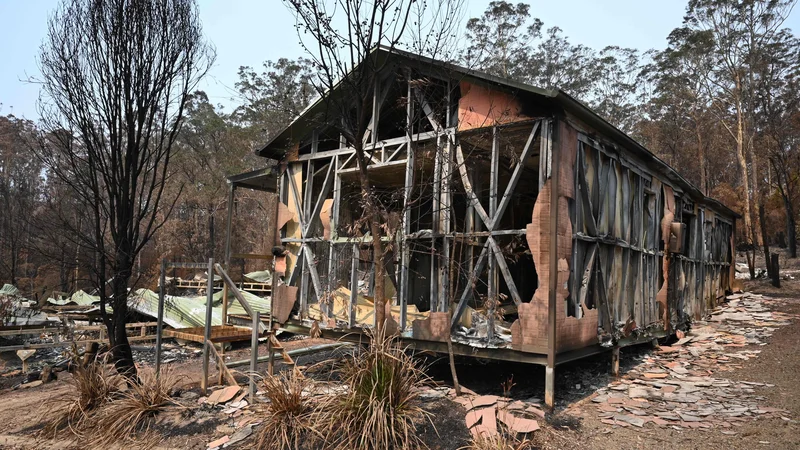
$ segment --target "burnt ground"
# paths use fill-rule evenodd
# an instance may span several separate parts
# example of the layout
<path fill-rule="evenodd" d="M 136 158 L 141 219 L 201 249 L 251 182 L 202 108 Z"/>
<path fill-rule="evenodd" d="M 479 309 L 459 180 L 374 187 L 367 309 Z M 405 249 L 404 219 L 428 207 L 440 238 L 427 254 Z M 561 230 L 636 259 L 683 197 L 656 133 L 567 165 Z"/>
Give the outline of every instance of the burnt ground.
<path fill-rule="evenodd" d="M 667 448 L 692 449 L 751 449 L 756 448 L 787 449 L 800 448 L 800 392 L 797 388 L 798 375 L 800 371 L 800 321 L 794 319 L 791 324 L 780 328 L 767 340 L 768 344 L 756 348 L 762 352 L 757 357 L 743 362 L 739 368 L 725 373 L 724 377 L 733 380 L 740 380 L 767 383 L 775 387 L 756 387 L 756 393 L 766 398 L 766 403 L 770 406 L 788 410 L 789 421 L 779 418 L 759 418 L 740 427 L 735 435 L 728 435 L 717 429 L 706 431 L 696 429 L 679 431 L 668 428 L 616 428 L 612 430 L 591 414 L 575 414 L 571 409 L 569 413 L 580 417 L 579 426 L 564 433 L 575 439 L 575 447 L 567 446 L 561 448 L 634 449 Z M 781 290 L 776 290 L 764 282 L 747 282 L 747 290 L 789 300 L 778 311 L 800 316 L 800 281 L 785 281 Z"/>
<path fill-rule="evenodd" d="M 781 289 L 772 288 L 765 279 L 746 282 L 746 290 L 785 300 L 774 310 L 796 316 L 789 325 L 778 328 L 764 346 L 747 345 L 740 350 L 761 350 L 757 357 L 737 364 L 720 376 L 725 379 L 765 383 L 772 387 L 755 387 L 756 395 L 762 396 L 766 406 L 788 410 L 782 417 L 760 418 L 744 423 L 734 431 L 723 429 L 677 429 L 647 425 L 641 428 L 610 426 L 600 420 L 591 404 L 591 398 L 596 389 L 614 380 L 610 373 L 610 354 L 602 354 L 558 367 L 556 371 L 556 409 L 547 416 L 542 430 L 533 435 L 536 448 L 549 449 L 747 449 L 757 448 L 786 449 L 800 448 L 800 391 L 797 386 L 800 369 L 800 292 L 800 280 L 784 280 Z M 536 402 L 544 396 L 543 367 L 506 363 L 473 364 L 460 364 L 457 369 L 461 384 L 483 395 L 505 395 L 514 399 Z M 648 345 L 622 348 L 621 363 L 621 376 L 654 350 Z M 436 361 L 429 371 L 434 378 L 450 383 L 449 366 L 443 361 Z M 512 385 L 510 391 L 504 391 L 504 385 Z"/>
<path fill-rule="evenodd" d="M 532 435 L 536 449 L 705 449 L 800 448 L 800 392 L 796 387 L 800 371 L 800 319 L 794 318 L 790 324 L 777 329 L 764 346 L 746 346 L 762 351 L 757 357 L 742 362 L 721 376 L 728 379 L 767 383 L 775 386 L 755 388 L 768 406 L 788 410 L 784 417 L 761 418 L 744 423 L 733 433 L 720 429 L 676 429 L 648 424 L 641 428 L 612 426 L 602 422 L 591 405 L 591 398 L 596 390 L 614 380 L 610 375 L 610 354 L 599 355 L 557 368 L 557 408 L 540 423 L 543 428 Z M 81 444 L 68 439 L 50 440 L 37 434 L 46 419 L 53 417 L 57 398 L 70 392 L 69 373 L 60 372 L 58 380 L 38 387 L 13 389 L 24 377 L 20 375 L 0 376 L 0 448 L 84 448 Z M 192 393 L 180 400 L 190 409 L 176 409 L 163 415 L 157 427 L 165 439 L 159 448 L 182 448 L 205 449 L 208 442 L 235 431 L 235 420 L 196 403 L 201 365 L 194 347 L 172 346 L 174 360 L 166 365 L 180 377 L 179 390 Z M 544 372 L 541 367 L 507 363 L 460 361 L 457 368 L 462 385 L 480 394 L 506 395 L 515 399 L 535 402 L 543 397 Z M 417 429 L 432 450 L 456 450 L 468 444 L 469 433 L 464 422 L 465 408 L 445 398 L 425 400 L 424 407 L 430 412 L 433 425 L 422 423 Z M 765 280 L 747 281 L 747 290 L 786 300 L 777 304 L 777 310 L 800 318 L 800 280 L 784 280 L 782 289 L 771 288 Z M 298 365 L 315 368 L 309 375 L 316 380 L 328 380 L 331 366 L 348 350 L 342 349 L 297 358 Z M 622 375 L 654 351 L 648 345 L 622 349 L 621 369 Z M 428 359 L 429 374 L 437 383 L 450 384 L 449 367 L 443 359 Z M 299 339 L 286 335 L 281 337 L 287 350 L 327 342 L 313 339 Z M 247 359 L 249 350 L 245 346 L 225 352 L 229 360 Z M 0 373 L 13 373 L 15 361 L 10 357 L 0 365 Z M 148 364 L 147 350 L 140 350 L 142 366 Z M 240 448 L 251 442 L 251 439 L 233 448 Z"/>

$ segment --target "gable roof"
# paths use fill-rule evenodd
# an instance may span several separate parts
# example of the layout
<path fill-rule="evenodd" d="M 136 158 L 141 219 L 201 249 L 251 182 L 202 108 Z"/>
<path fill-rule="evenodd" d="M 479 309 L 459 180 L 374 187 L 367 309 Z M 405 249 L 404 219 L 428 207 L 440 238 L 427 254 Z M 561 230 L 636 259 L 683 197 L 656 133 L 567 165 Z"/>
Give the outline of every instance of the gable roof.
<path fill-rule="evenodd" d="M 696 199 L 702 199 L 701 203 L 711 206 L 717 211 L 736 218 L 742 217 L 717 200 L 706 196 L 695 186 L 682 176 L 674 169 L 635 140 L 617 128 L 590 108 L 560 89 L 544 89 L 447 62 L 434 59 L 395 48 L 380 46 L 371 51 L 377 57 L 391 58 L 400 63 L 427 71 L 438 71 L 453 78 L 454 73 L 461 80 L 524 93 L 537 99 L 540 104 L 569 113 L 609 140 L 642 159 L 649 168 L 658 173 Z M 287 126 L 256 152 L 260 156 L 272 159 L 282 159 L 287 149 L 292 143 L 309 135 L 316 124 L 315 118 L 324 112 L 326 106 L 323 97 L 318 97 L 307 107 Z"/>

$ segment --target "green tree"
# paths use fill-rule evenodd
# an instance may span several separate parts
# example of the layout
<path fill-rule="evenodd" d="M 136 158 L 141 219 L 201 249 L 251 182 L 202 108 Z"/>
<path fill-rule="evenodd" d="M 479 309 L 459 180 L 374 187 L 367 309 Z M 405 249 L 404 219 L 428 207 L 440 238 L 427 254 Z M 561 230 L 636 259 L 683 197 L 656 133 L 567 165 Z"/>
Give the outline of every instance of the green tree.
<path fill-rule="evenodd" d="M 315 74 L 311 61 L 304 58 L 293 60 L 282 58 L 275 62 L 267 61 L 263 63 L 263 71 L 259 73 L 249 66 L 240 67 L 238 74 L 239 78 L 235 85 L 242 103 L 232 115 L 239 125 L 254 132 L 254 138 L 259 139 L 262 143 L 278 132 L 302 112 L 302 111 L 318 93 L 313 84 Z"/>
<path fill-rule="evenodd" d="M 467 66 L 495 75 L 547 89 L 560 89 L 590 106 L 612 123 L 627 132 L 631 131 L 641 104 L 642 72 L 645 58 L 636 50 L 610 46 L 598 52 L 586 46 L 572 44 L 559 27 L 549 27 L 543 35 L 543 23 L 540 19 L 531 17 L 529 5 L 523 3 L 515 4 L 504 1 L 492 1 L 482 15 L 467 22 L 467 37 L 469 44 L 462 53 L 461 60 Z"/>
<path fill-rule="evenodd" d="M 468 67 L 474 67 L 486 72 L 503 77 L 522 80 L 526 77 L 525 68 L 532 54 L 530 45 L 541 36 L 542 22 L 538 19 L 530 20 L 529 4 L 522 3 L 514 4 L 504 1 L 491 1 L 481 17 L 469 19 L 466 26 L 468 45 L 462 55 L 462 59 Z"/>
<path fill-rule="evenodd" d="M 755 213 L 759 208 L 759 158 L 752 145 L 755 137 L 757 99 L 760 82 L 757 71 L 766 50 L 780 32 L 783 23 L 794 5 L 795 0 L 690 0 L 684 22 L 689 32 L 694 35 L 685 40 L 690 43 L 701 41 L 708 42 L 707 51 L 712 60 L 710 70 L 703 74 L 703 87 L 710 98 L 716 120 L 727 132 L 734 145 L 744 197 L 744 234 L 748 243 L 757 242 L 760 237 L 755 228 Z"/>

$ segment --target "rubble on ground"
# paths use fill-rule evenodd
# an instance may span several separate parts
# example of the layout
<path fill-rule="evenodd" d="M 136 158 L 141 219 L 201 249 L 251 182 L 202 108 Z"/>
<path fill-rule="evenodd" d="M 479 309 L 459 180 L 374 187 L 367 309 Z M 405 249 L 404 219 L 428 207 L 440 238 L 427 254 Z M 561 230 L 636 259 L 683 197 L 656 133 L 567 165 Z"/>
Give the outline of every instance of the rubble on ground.
<path fill-rule="evenodd" d="M 468 389 L 461 387 L 462 395 L 456 398 L 454 389 L 444 388 L 453 401 L 463 406 L 467 411 L 465 418 L 466 425 L 474 438 L 482 437 L 493 437 L 500 433 L 498 426 L 501 422 L 508 433 L 513 435 L 520 434 L 528 434 L 540 429 L 537 419 L 543 419 L 545 415 L 539 399 L 535 398 L 524 400 L 515 400 L 505 397 L 490 395 L 478 395 Z"/>
<path fill-rule="evenodd" d="M 53 317 L 40 310 L 36 302 L 23 297 L 15 286 L 8 284 L 4 284 L 0 289 L 0 325 L 5 326 L 48 326 L 57 325 L 59 322 L 57 317 Z"/>
<path fill-rule="evenodd" d="M 255 427 L 261 423 L 252 409 L 250 403 L 246 399 L 248 392 L 244 389 L 238 386 L 222 386 L 214 390 L 206 397 L 199 397 L 196 393 L 189 391 L 182 394 L 181 398 L 185 401 L 191 402 L 195 401 L 203 408 L 212 408 L 214 413 L 224 415 L 227 419 L 224 425 L 217 426 L 217 432 L 222 435 L 207 444 L 207 448 L 213 450 L 233 446 L 249 437 L 253 432 Z M 262 395 L 260 401 L 265 401 Z"/>
<path fill-rule="evenodd" d="M 194 343 L 188 343 L 184 345 L 168 343 L 163 343 L 162 347 L 161 364 L 164 365 L 184 362 L 194 358 L 199 357 L 202 353 L 202 346 Z M 151 346 L 133 345 L 132 348 L 135 361 L 141 365 L 153 365 L 155 362 L 155 346 Z"/>
<path fill-rule="evenodd" d="M 757 357 L 760 351 L 751 346 L 763 346 L 778 327 L 789 324 L 790 315 L 772 311 L 768 307 L 769 303 L 779 301 L 760 295 L 746 293 L 727 296 L 728 303 L 714 310 L 706 321 L 695 322 L 691 331 L 685 334 L 679 333 L 679 341 L 643 357 L 641 361 L 621 378 L 597 390 L 591 398 L 591 403 L 602 423 L 612 426 L 642 428 L 648 424 L 680 430 L 692 428 L 704 430 L 719 428 L 732 435 L 745 422 L 765 417 L 786 417 L 789 411 L 765 406 L 766 399 L 758 394 L 757 388 L 771 388 L 770 384 L 725 379 L 724 373 L 740 367 L 742 362 Z"/>

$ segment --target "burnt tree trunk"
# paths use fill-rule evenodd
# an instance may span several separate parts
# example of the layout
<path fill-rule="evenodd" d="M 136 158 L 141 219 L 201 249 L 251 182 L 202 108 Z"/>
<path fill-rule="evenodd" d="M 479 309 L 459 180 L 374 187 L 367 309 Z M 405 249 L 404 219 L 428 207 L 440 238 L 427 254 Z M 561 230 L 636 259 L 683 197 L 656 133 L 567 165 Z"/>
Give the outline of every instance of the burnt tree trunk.
<path fill-rule="evenodd" d="M 753 280 L 756 278 L 755 269 L 755 251 L 753 246 L 753 251 L 749 248 L 745 249 L 745 254 L 749 272 L 750 274 L 750 279 Z M 754 252 L 751 257 L 751 251 Z"/>
<path fill-rule="evenodd" d="M 59 289 L 64 292 L 67 292 L 69 288 L 68 285 L 69 268 L 67 266 L 67 258 L 66 253 L 65 246 L 62 246 L 60 250 L 59 273 Z"/>
<path fill-rule="evenodd" d="M 789 200 L 787 196 L 783 196 L 786 215 L 788 248 L 789 258 L 797 258 L 797 247 L 796 222 L 794 208 L 791 201 Z"/>
<path fill-rule="evenodd" d="M 112 300 L 113 308 L 112 320 L 107 325 L 114 364 L 117 372 L 124 376 L 129 380 L 137 380 L 137 372 L 134 362 L 131 348 L 126 331 L 126 327 L 128 312 L 128 284 L 131 276 L 133 263 L 125 255 L 118 257 L 117 262 L 118 266 L 112 282 L 112 290 L 113 296 Z"/>
<path fill-rule="evenodd" d="M 771 269 L 771 274 L 770 274 L 772 285 L 777 288 L 781 287 L 780 279 L 779 256 L 778 254 L 771 254 L 771 260 L 769 265 Z"/>
<path fill-rule="evenodd" d="M 372 237 L 373 260 L 375 273 L 374 298 L 376 325 L 378 330 L 384 330 L 386 319 L 385 278 L 384 250 L 382 239 L 381 216 L 380 211 L 372 198 L 372 190 L 366 172 L 366 167 L 359 174 L 360 184 L 368 217 L 370 218 L 370 233 Z"/>
<path fill-rule="evenodd" d="M 760 203 L 758 207 L 759 222 L 761 235 L 761 239 L 763 246 L 763 250 L 765 258 L 765 262 L 768 276 L 772 277 L 773 271 L 772 273 L 769 245 L 768 234 L 766 228 L 765 213 L 765 209 L 763 203 Z"/>
<path fill-rule="evenodd" d="M 194 0 L 146 0 L 100 2 L 92 0 L 64 0 L 48 21 L 48 32 L 39 55 L 43 91 L 50 100 L 43 110 L 43 132 L 49 137 L 38 146 L 37 154 L 52 174 L 73 192 L 92 217 L 94 223 L 79 242 L 94 244 L 95 259 L 91 270 L 101 297 L 101 315 L 108 331 L 116 370 L 134 383 L 137 379 L 131 350 L 125 330 L 128 290 L 138 255 L 168 218 L 176 201 L 165 187 L 173 182 L 168 168 L 183 121 L 188 97 L 213 63 L 215 53 L 203 37 L 199 15 Z M 111 316 L 106 309 L 108 305 L 114 308 Z M 82 232 L 79 220 L 77 234 Z"/>
<path fill-rule="evenodd" d="M 696 128 L 696 136 L 698 149 L 697 154 L 699 160 L 700 166 L 700 177 L 701 189 L 704 195 L 708 195 L 708 184 L 707 180 L 705 154 L 705 150 L 703 144 L 702 134 L 698 125 Z"/>

